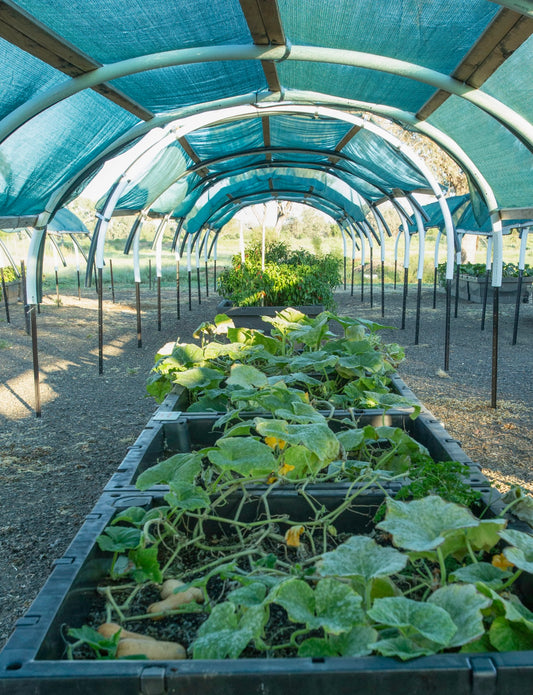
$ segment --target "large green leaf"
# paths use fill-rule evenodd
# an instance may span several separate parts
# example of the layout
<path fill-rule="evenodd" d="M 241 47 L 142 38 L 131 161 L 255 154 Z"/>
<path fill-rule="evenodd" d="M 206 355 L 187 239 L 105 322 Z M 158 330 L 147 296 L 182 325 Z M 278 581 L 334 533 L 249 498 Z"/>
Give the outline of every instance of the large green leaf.
<path fill-rule="evenodd" d="M 224 377 L 223 371 L 213 369 L 208 367 L 194 367 L 185 371 L 179 372 L 173 375 L 173 381 L 181 385 L 190 390 L 205 388 L 212 388 L 218 386 Z"/>
<path fill-rule="evenodd" d="M 409 550 L 422 551 L 432 550 L 443 544 L 448 534 L 455 530 L 477 526 L 479 522 L 468 509 L 457 504 L 446 502 L 437 496 L 428 496 L 418 500 L 406 503 L 387 498 L 387 512 L 385 520 L 376 526 L 392 534 L 395 545 Z"/>
<path fill-rule="evenodd" d="M 261 442 L 251 438 L 230 437 L 219 440 L 216 447 L 209 450 L 207 455 L 210 461 L 222 471 L 233 471 L 244 477 L 256 477 L 269 474 L 277 468 L 277 462 L 270 448 Z"/>
<path fill-rule="evenodd" d="M 388 597 L 375 600 L 374 604 L 367 614 L 370 618 L 378 623 L 410 632 L 414 632 L 440 645 L 447 645 L 455 634 L 457 629 L 452 619 L 446 610 L 430 603 L 423 603 L 402 596 L 398 597 Z"/>
<path fill-rule="evenodd" d="M 376 651 L 384 656 L 391 657 L 396 657 L 404 661 L 414 658 L 433 654 L 439 649 L 439 645 L 433 644 L 424 640 L 420 641 L 401 635 L 396 637 L 379 640 L 370 646 Z"/>
<path fill-rule="evenodd" d="M 250 365 L 236 364 L 231 367 L 230 375 L 227 379 L 226 383 L 230 386 L 237 386 L 242 388 L 261 387 L 265 386 L 267 383 L 267 377 L 262 371 Z"/>
<path fill-rule="evenodd" d="M 326 578 L 318 581 L 314 591 L 305 581 L 297 579 L 290 579 L 280 585 L 274 592 L 272 601 L 284 607 L 291 621 L 306 624 L 309 629 L 323 628 L 327 633 L 338 634 L 350 630 L 352 626 L 362 621 L 364 616 L 361 606 L 362 598 L 347 585 L 333 578 Z"/>
<path fill-rule="evenodd" d="M 457 629 L 451 640 L 446 644 L 449 648 L 461 646 L 478 638 L 484 633 L 483 617 L 481 610 L 489 606 L 491 602 L 486 596 L 482 596 L 473 585 L 453 584 L 440 588 L 429 597 L 428 602 L 446 610 L 452 619 Z"/>
<path fill-rule="evenodd" d="M 261 582 L 255 581 L 232 591 L 227 595 L 226 600 L 236 605 L 252 606 L 262 604 L 265 598 L 267 589 L 266 585 Z"/>
<path fill-rule="evenodd" d="M 150 581 L 159 584 L 163 581 L 163 577 L 158 560 L 158 547 L 154 545 L 146 548 L 141 547 L 129 552 L 129 559 L 134 563 L 135 568 L 132 574 L 135 581 L 139 583 Z"/>
<path fill-rule="evenodd" d="M 533 496 L 532 496 L 518 486 L 514 486 L 502 497 L 502 501 L 507 505 L 512 503 L 512 513 L 521 520 L 526 522 L 533 527 Z"/>
<path fill-rule="evenodd" d="M 375 642 L 378 636 L 377 631 L 370 627 L 365 625 L 355 625 L 350 631 L 337 635 L 330 635 L 325 638 L 313 637 L 305 640 L 299 645 L 298 652 L 298 656 L 307 657 L 346 656 L 350 657 L 363 656 L 370 654 L 372 650 L 371 644 Z"/>
<path fill-rule="evenodd" d="M 491 588 L 498 589 L 511 575 L 510 571 L 505 571 L 486 562 L 477 562 L 454 570 L 449 576 L 450 580 L 473 584 L 480 582 Z"/>
<path fill-rule="evenodd" d="M 504 548 L 503 553 L 507 559 L 511 562 L 518 568 L 533 574 L 533 535 L 516 530 L 506 530 L 500 532 L 500 537 L 515 547 L 508 547 Z"/>
<path fill-rule="evenodd" d="M 325 421 L 306 424 L 290 424 L 283 420 L 261 420 L 257 418 L 256 423 L 256 429 L 263 437 L 272 436 L 292 444 L 301 444 L 317 455 L 324 465 L 337 457 L 339 450 L 339 443 L 335 435 L 330 429 Z"/>
<path fill-rule="evenodd" d="M 141 473 L 136 482 L 136 487 L 141 490 L 145 490 L 155 485 L 162 484 L 168 484 L 172 481 L 177 481 L 192 483 L 201 470 L 201 456 L 196 452 L 188 453 L 179 453 L 149 468 Z"/>
<path fill-rule="evenodd" d="M 117 526 L 109 526 L 104 529 L 104 533 L 97 537 L 96 541 L 102 550 L 112 552 L 123 552 L 130 549 L 134 549 L 139 546 L 141 539 L 141 531 L 136 528 Z"/>
<path fill-rule="evenodd" d="M 196 485 L 190 483 L 178 481 L 171 481 L 169 486 L 170 490 L 165 496 L 165 501 L 172 507 L 191 511 L 200 509 L 204 509 L 210 506 L 210 499 L 208 494 L 203 489 Z"/>
<path fill-rule="evenodd" d="M 208 618 L 199 628 L 197 632 L 197 637 L 193 644 L 193 658 L 198 659 L 209 659 L 238 658 L 251 640 L 260 637 L 265 620 L 265 608 L 261 606 L 255 606 L 248 609 L 244 614 L 236 608 L 234 604 L 227 602 L 215 606 Z"/>
<path fill-rule="evenodd" d="M 391 575 L 401 571 L 407 564 L 408 557 L 393 548 L 379 546 L 374 540 L 366 536 L 353 536 L 344 543 L 340 545 L 334 550 L 323 554 L 318 570 L 319 574 L 324 575 L 359 577 L 367 581 L 375 577 L 382 577 Z"/>
<path fill-rule="evenodd" d="M 489 632 L 490 643 L 500 652 L 528 650 L 533 650 L 533 630 L 524 624 L 511 622 L 503 617 L 496 617 L 491 625 Z"/>

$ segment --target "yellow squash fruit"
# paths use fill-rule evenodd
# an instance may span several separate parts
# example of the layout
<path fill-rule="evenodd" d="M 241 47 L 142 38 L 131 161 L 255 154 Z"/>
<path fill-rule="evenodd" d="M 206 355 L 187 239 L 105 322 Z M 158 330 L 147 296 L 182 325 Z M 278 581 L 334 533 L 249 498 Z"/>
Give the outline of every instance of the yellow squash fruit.
<path fill-rule="evenodd" d="M 97 628 L 98 633 L 107 639 L 111 639 L 116 633 L 120 631 L 120 640 L 124 639 L 155 640 L 154 638 L 138 633 L 128 631 L 116 623 L 104 623 Z"/>
<path fill-rule="evenodd" d="M 116 654 L 117 658 L 129 656 L 144 656 L 150 660 L 178 660 L 186 659 L 186 651 L 182 645 L 174 642 L 160 641 L 148 638 L 146 639 L 136 639 L 128 638 L 119 640 Z"/>

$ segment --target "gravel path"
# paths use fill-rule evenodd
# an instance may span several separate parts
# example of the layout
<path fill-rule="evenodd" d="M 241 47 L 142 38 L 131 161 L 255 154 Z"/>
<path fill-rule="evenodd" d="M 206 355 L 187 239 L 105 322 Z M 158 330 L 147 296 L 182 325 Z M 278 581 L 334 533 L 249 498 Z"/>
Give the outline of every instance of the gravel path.
<path fill-rule="evenodd" d="M 3 491 L 3 503 L 0 507 L 0 574 L 3 583 L 0 598 L 0 648 L 45 581 L 54 559 L 62 555 L 101 493 L 103 487 L 155 409 L 155 403 L 145 396 L 144 384 L 158 347 L 179 337 L 187 341 L 200 322 L 214 316 L 219 298 L 213 295 L 191 310 L 183 303 L 179 323 L 176 318 L 175 296 L 172 290 L 163 291 L 162 331 L 158 331 L 155 292 L 143 287 L 142 348 L 138 348 L 133 289 L 117 292 L 115 304 L 105 299 L 104 340 L 104 375 L 98 375 L 97 306 L 94 291 L 84 289 L 82 298 L 62 294 L 59 307 L 52 296 L 45 299 L 38 320 L 39 360 L 41 379 L 42 418 L 35 418 L 31 339 L 26 333 L 21 304 L 11 306 L 11 324 L 6 323 L 2 305 L 0 324 L 0 481 Z M 476 462 L 480 463 L 485 474 L 502 487 L 517 483 L 533 491 L 532 460 L 533 353 L 530 348 L 533 331 L 533 304 L 522 304 L 518 345 L 510 346 L 514 305 L 502 305 L 498 409 L 490 408 L 492 322 L 489 315 L 485 332 L 479 331 L 480 306 L 460 301 L 458 318 L 452 318 L 452 341 L 449 374 L 443 374 L 444 297 L 440 294 L 438 310 L 431 309 L 431 291 L 424 291 L 420 344 L 414 345 L 414 290 L 410 293 L 405 329 L 386 332 L 386 338 L 405 345 L 407 358 L 399 374 Z M 353 298 L 348 290 L 337 293 L 339 313 L 367 317 L 397 327 L 401 321 L 401 290 L 387 292 L 385 316 L 382 320 L 377 290 L 373 309 L 367 296 L 362 304 L 358 287 Z"/>

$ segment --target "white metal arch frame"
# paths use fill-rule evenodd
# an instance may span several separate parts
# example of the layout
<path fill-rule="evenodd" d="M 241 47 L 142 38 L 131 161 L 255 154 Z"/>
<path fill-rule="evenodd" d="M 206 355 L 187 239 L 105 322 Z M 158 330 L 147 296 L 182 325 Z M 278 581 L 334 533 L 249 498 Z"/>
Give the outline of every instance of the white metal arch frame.
<path fill-rule="evenodd" d="M 218 46 L 180 49 L 143 55 L 106 65 L 65 81 L 34 97 L 15 109 L 0 122 L 0 142 L 29 119 L 53 105 L 81 91 L 124 76 L 161 68 L 207 62 L 252 60 L 271 61 L 291 60 L 345 65 L 393 74 L 427 84 L 465 99 L 494 117 L 525 143 L 528 147 L 533 148 L 533 125 L 510 107 L 478 88 L 473 88 L 450 76 L 417 64 L 380 55 L 357 51 L 316 46 L 285 45 L 272 47 L 263 47 L 252 45 L 225 45 Z"/>

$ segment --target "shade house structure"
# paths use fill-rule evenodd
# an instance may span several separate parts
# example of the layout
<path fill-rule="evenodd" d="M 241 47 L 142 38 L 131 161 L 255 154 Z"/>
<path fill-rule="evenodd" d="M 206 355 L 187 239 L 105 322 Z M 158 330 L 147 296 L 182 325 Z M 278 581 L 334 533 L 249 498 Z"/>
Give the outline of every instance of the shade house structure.
<path fill-rule="evenodd" d="M 36 2 L 0 1 L 0 229 L 31 227 L 38 230 L 28 258 L 27 302 L 35 306 L 40 300 L 39 245 L 55 215 L 79 194 L 107 161 L 130 148 L 152 130 L 157 134 L 100 201 L 87 267 L 89 282 L 94 264 L 100 276 L 105 260 L 105 229 L 114 214 L 138 214 L 125 248 L 137 251 L 141 222 L 149 216 L 162 219 L 153 245 L 160 250 L 166 224 L 174 224 L 173 245 L 178 258 L 186 249 L 189 273 L 192 256 L 215 254 L 219 231 L 243 207 L 272 199 L 302 201 L 330 215 L 343 231 L 345 258 L 356 251 L 383 247 L 390 233 L 379 206 L 392 201 L 401 221 L 417 230 L 420 259 L 424 259 L 424 228 L 429 216 L 413 198 L 421 192 L 433 195 L 446 241 L 447 331 L 449 337 L 450 290 L 461 239 L 443 188 L 424 161 L 381 125 L 383 119 L 428 137 L 453 158 L 468 177 L 471 218 L 491 240 L 491 277 L 496 315 L 501 281 L 503 230 L 509 220 L 521 223 L 533 219 L 533 8 L 526 0 L 425 0 L 361 0 L 209 0 L 131 3 L 115 0 Z"/>

